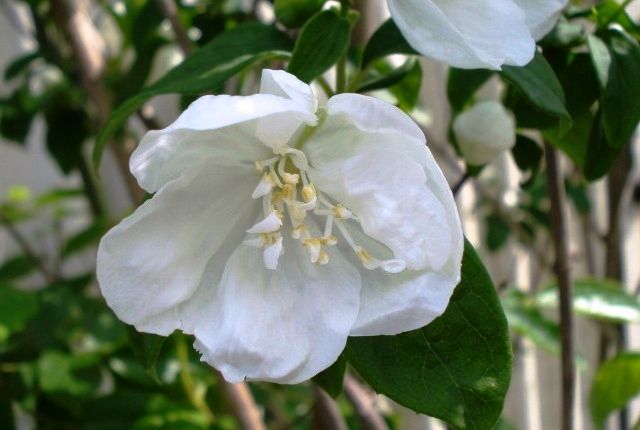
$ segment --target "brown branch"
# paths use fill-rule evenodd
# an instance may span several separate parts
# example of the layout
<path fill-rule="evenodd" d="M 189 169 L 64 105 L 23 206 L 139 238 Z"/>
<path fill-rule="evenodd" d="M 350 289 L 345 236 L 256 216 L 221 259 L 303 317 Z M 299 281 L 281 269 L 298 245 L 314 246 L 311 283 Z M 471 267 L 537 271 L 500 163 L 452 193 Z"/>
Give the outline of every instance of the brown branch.
<path fill-rule="evenodd" d="M 573 430 L 574 422 L 574 406 L 575 384 L 573 322 L 571 285 L 568 261 L 567 225 L 565 212 L 566 204 L 564 183 L 559 169 L 557 154 L 551 145 L 545 141 L 546 173 L 551 204 L 550 209 L 550 214 L 555 257 L 554 271 L 559 285 L 559 296 L 562 354 L 562 430 Z"/>
<path fill-rule="evenodd" d="M 227 382 L 219 372 L 215 371 L 216 374 L 228 401 L 231 412 L 238 422 L 241 428 L 245 430 L 267 430 L 262 418 L 262 414 L 258 408 L 249 387 L 247 383 L 238 383 L 234 384 Z"/>
<path fill-rule="evenodd" d="M 362 429 L 367 430 L 387 430 L 388 426 L 375 406 L 376 399 L 374 394 L 366 390 L 353 375 L 346 373 L 344 380 L 344 391 L 345 395 L 352 405 L 361 424 Z"/>
<path fill-rule="evenodd" d="M 11 221 L 0 215 L 0 222 L 6 229 L 9 234 L 29 260 L 32 262 L 48 283 L 53 283 L 59 279 L 53 272 L 49 270 L 44 262 L 18 230 Z"/>
<path fill-rule="evenodd" d="M 193 49 L 191 41 L 189 38 L 187 33 L 183 27 L 177 15 L 177 8 L 175 2 L 172 0 L 156 0 L 156 3 L 165 17 L 169 22 L 176 37 L 176 41 L 185 55 L 186 56 L 192 53 Z"/>
<path fill-rule="evenodd" d="M 69 42 L 74 60 L 80 74 L 82 84 L 89 98 L 95 107 L 99 125 L 103 126 L 108 121 L 112 107 L 111 97 L 102 80 L 105 67 L 105 61 L 100 50 L 95 48 L 100 45 L 99 36 L 88 15 L 83 11 L 74 8 L 75 3 L 71 3 L 67 0 L 51 0 L 51 10 L 58 27 L 63 31 Z M 120 170 L 126 182 L 129 193 L 133 201 L 138 202 L 144 198 L 144 193 L 130 173 L 128 166 L 128 160 L 129 156 L 126 150 L 115 142 L 112 142 L 111 146 Z"/>
<path fill-rule="evenodd" d="M 346 421 L 342 415 L 336 402 L 320 388 L 314 386 L 314 395 L 313 418 L 311 428 L 313 430 L 347 430 L 348 428 Z"/>

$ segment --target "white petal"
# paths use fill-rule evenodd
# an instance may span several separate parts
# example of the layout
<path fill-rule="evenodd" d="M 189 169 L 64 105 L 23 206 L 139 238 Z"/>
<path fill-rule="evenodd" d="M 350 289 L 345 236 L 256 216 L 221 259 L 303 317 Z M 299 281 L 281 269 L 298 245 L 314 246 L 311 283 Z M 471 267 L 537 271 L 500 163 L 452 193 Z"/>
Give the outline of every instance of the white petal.
<path fill-rule="evenodd" d="M 279 230 L 282 225 L 282 220 L 279 215 L 275 212 L 271 212 L 268 216 L 254 225 L 254 226 L 247 230 L 247 233 L 255 234 L 266 233 L 270 233 Z"/>
<path fill-rule="evenodd" d="M 481 68 L 500 69 L 502 64 L 525 65 L 534 57 L 535 43 L 525 22 L 524 12 L 511 0 L 388 0 L 390 12 L 398 27 L 409 43 L 419 52 L 429 57 L 459 68 Z"/>
<path fill-rule="evenodd" d="M 539 40 L 552 30 L 566 5 L 568 4 L 568 0 L 513 0 L 524 10 L 526 17 L 526 22 L 534 39 Z"/>
<path fill-rule="evenodd" d="M 308 379 L 331 365 L 343 350 L 350 330 L 358 312 L 361 280 L 357 270 L 346 261 L 335 248 L 329 250 L 331 261 L 326 267 L 311 263 L 299 242 L 284 238 L 286 254 L 282 257 L 276 270 L 266 270 L 260 250 L 246 246 L 240 246 L 229 260 L 218 288 L 209 292 L 209 296 L 201 301 L 209 304 L 209 312 L 203 312 L 204 317 L 195 328 L 196 348 L 202 352 L 204 361 L 221 371 L 227 381 L 260 380 L 294 384 Z"/>
<path fill-rule="evenodd" d="M 451 296 L 460 279 L 459 267 L 450 266 L 438 272 L 426 271 L 406 271 L 396 274 L 368 270 L 364 269 L 360 270 L 363 282 L 359 315 L 350 335 L 356 336 L 392 335 L 423 327 L 444 312 Z M 391 254 L 380 244 L 368 238 L 353 228 L 349 230 L 355 239 L 374 254 L 388 258 Z"/>
<path fill-rule="evenodd" d="M 273 152 L 264 145 L 274 142 L 287 141 L 299 126 L 305 122 L 316 122 L 315 116 L 304 110 L 291 100 L 267 94 L 258 94 L 251 96 L 204 96 L 192 103 L 173 124 L 164 129 L 148 132 L 132 155 L 130 162 L 130 168 L 142 188 L 150 192 L 155 192 L 164 184 L 195 168 L 202 163 L 214 161 L 222 165 L 252 165 L 256 161 L 267 158 Z M 272 123 L 272 127 L 265 127 L 260 124 Z"/>
<path fill-rule="evenodd" d="M 317 112 L 318 102 L 310 86 L 291 74 L 281 70 L 264 69 L 262 72 L 260 94 L 270 94 L 291 99 L 304 109 L 313 114 Z"/>
<path fill-rule="evenodd" d="M 349 95 L 338 100 L 344 109 L 333 110 L 332 99 L 329 103 L 328 115 L 315 135 L 303 146 L 312 167 L 308 174 L 318 188 L 354 212 L 366 233 L 371 237 L 383 243 L 392 250 L 395 258 L 404 260 L 408 268 L 414 270 L 427 268 L 439 270 L 461 253 L 462 237 L 457 210 L 447 183 L 426 147 L 423 134 L 401 111 L 390 105 L 365 96 Z M 348 112 L 348 106 L 353 106 L 353 112 Z"/>
<path fill-rule="evenodd" d="M 482 165 L 491 161 L 501 153 L 510 149 L 516 144 L 516 126 L 514 117 L 500 102 L 490 100 L 478 103 L 468 110 L 457 116 L 453 123 L 453 130 L 458 144 L 466 161 L 473 165 Z"/>
<path fill-rule="evenodd" d="M 97 261 L 97 276 L 102 292 L 108 304 L 122 321 L 135 325 L 139 330 L 165 335 L 182 326 L 188 316 L 180 315 L 179 305 L 190 299 L 200 283 L 209 261 L 217 258 L 226 239 L 231 235 L 239 235 L 237 243 L 241 241 L 247 227 L 247 216 L 255 218 L 259 205 L 249 197 L 255 178 L 251 175 L 245 176 L 241 170 L 211 166 L 202 166 L 193 172 L 167 184 L 152 198 L 139 207 L 136 211 L 105 235 L 100 244 Z"/>

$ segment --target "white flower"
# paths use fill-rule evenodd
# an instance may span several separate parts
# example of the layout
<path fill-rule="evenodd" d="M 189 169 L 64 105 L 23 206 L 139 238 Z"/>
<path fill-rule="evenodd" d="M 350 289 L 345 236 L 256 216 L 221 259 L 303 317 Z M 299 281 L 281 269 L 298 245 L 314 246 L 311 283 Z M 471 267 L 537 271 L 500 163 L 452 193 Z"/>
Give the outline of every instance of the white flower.
<path fill-rule="evenodd" d="M 539 40 L 553 28 L 568 0 L 388 0 L 388 5 L 393 19 L 404 36 L 414 49 L 429 57 L 459 68 L 478 68 L 499 69 L 503 65 L 525 65 L 532 59 L 535 51 L 535 41 Z"/>
<path fill-rule="evenodd" d="M 425 144 L 423 132 L 397 108 L 373 98 L 355 94 L 341 94 L 330 99 L 326 107 L 319 108 L 310 87 L 286 72 L 265 70 L 260 94 L 249 96 L 205 96 L 197 100 L 168 128 L 147 133 L 131 158 L 130 167 L 143 189 L 156 194 L 102 238 L 99 250 L 97 275 L 105 300 L 121 319 L 142 331 L 168 336 L 175 328 L 196 336 L 196 346 L 205 361 L 221 371 L 228 381 L 261 380 L 289 383 L 304 381 L 331 365 L 343 350 L 348 336 L 394 334 L 422 327 L 443 312 L 460 276 L 463 240 L 458 213 L 446 181 Z"/>
<path fill-rule="evenodd" d="M 470 109 L 458 115 L 453 122 L 453 129 L 455 137 L 465 160 L 470 164 L 479 166 L 491 161 L 504 151 L 510 150 L 516 143 L 516 126 L 514 117 L 502 104 L 496 101 L 484 101 L 476 104 Z"/>

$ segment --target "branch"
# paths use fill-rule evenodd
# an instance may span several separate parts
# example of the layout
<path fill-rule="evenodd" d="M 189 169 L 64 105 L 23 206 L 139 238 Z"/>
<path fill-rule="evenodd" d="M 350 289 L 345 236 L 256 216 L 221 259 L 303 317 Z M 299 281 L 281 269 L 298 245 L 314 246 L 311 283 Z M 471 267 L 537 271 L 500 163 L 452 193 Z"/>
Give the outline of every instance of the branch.
<path fill-rule="evenodd" d="M 347 430 L 348 428 L 347 424 L 338 407 L 337 403 L 321 389 L 317 387 L 314 387 L 314 394 L 313 419 L 311 427 L 311 430 Z"/>
<path fill-rule="evenodd" d="M 555 257 L 554 271 L 559 285 L 561 337 L 562 349 L 562 426 L 563 430 L 573 430 L 574 422 L 575 371 L 574 364 L 572 299 L 568 258 L 567 229 L 565 211 L 566 204 L 564 183 L 560 174 L 556 152 L 550 144 L 545 142 L 546 171 L 548 184 L 548 189 L 551 201 L 550 214 Z"/>
<path fill-rule="evenodd" d="M 0 222 L 7 230 L 12 239 L 16 242 L 23 252 L 39 271 L 47 282 L 51 284 L 57 281 L 58 277 L 48 269 L 43 260 L 38 255 L 10 220 L 1 215 L 0 216 Z"/>
<path fill-rule="evenodd" d="M 177 8 L 175 2 L 172 0 L 156 0 L 156 3 L 165 17 L 169 22 L 176 37 L 178 44 L 186 57 L 193 51 L 192 44 L 177 15 Z"/>
<path fill-rule="evenodd" d="M 353 375 L 346 373 L 344 381 L 344 392 L 347 398 L 352 404 L 359 419 L 363 430 L 387 430 L 388 426 L 379 413 L 375 405 L 376 400 L 375 395 L 367 391 Z"/>
<path fill-rule="evenodd" d="M 227 382 L 219 372 L 215 371 L 218 377 L 218 380 L 222 387 L 226 395 L 232 413 L 238 422 L 241 428 L 245 430 L 268 430 L 262 419 L 262 414 L 257 406 L 247 383 L 238 383 L 234 384 Z"/>
<path fill-rule="evenodd" d="M 95 47 L 100 45 L 100 36 L 87 14 L 82 11 L 74 9 L 72 4 L 65 0 L 51 0 L 51 10 L 58 27 L 63 31 L 69 42 L 74 60 L 78 67 L 83 87 L 96 109 L 99 125 L 103 126 L 108 121 L 112 107 L 111 97 L 104 85 L 102 80 L 105 67 L 105 62 L 100 50 Z M 132 200 L 138 202 L 144 198 L 144 193 L 130 173 L 128 166 L 128 155 L 126 150 L 112 141 L 112 148 Z"/>

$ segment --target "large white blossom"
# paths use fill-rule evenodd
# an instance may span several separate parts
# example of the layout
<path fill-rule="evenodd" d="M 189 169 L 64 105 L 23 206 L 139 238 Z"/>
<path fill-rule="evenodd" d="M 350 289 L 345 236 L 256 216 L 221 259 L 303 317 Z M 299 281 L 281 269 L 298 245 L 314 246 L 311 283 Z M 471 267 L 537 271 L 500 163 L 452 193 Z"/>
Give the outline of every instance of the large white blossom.
<path fill-rule="evenodd" d="M 194 335 L 203 359 L 233 382 L 245 379 L 295 383 L 308 379 L 334 363 L 350 336 L 395 334 L 424 326 L 443 312 L 460 277 L 463 240 L 458 213 L 448 185 L 426 146 L 423 132 L 400 110 L 375 98 L 354 94 L 335 95 L 320 109 L 310 87 L 284 71 L 264 70 L 260 94 L 249 96 L 205 96 L 197 100 L 168 128 L 147 133 L 132 156 L 129 167 L 142 187 L 154 195 L 104 237 L 99 247 L 97 276 L 105 299 L 120 318 L 141 331 L 166 335 L 177 329 Z"/>
<path fill-rule="evenodd" d="M 516 142 L 516 122 L 513 114 L 504 107 L 499 101 L 488 100 L 477 103 L 472 107 L 458 115 L 454 120 L 452 128 L 458 145 L 464 158 L 469 164 L 479 166 L 490 162 L 504 152 L 514 147 Z"/>
<path fill-rule="evenodd" d="M 535 51 L 535 42 L 547 34 L 554 26 L 568 0 L 388 0 L 388 5 L 393 19 L 404 36 L 414 49 L 429 57 L 459 68 L 478 68 L 499 69 L 503 65 L 525 65 L 532 59 Z"/>

